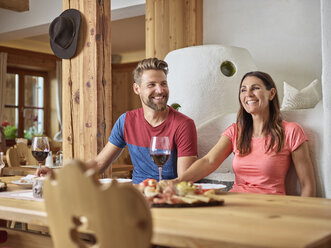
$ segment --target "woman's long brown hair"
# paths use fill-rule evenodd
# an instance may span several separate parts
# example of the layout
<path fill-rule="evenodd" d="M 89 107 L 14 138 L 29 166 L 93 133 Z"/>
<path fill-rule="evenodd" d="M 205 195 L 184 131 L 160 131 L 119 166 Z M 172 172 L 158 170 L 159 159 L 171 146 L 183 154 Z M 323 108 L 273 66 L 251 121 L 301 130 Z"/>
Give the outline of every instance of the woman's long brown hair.
<path fill-rule="evenodd" d="M 266 137 L 270 135 L 271 139 L 268 145 L 268 138 L 265 143 L 266 149 L 266 153 L 273 150 L 276 142 L 275 149 L 277 153 L 281 151 L 284 145 L 284 132 L 282 124 L 282 119 L 280 113 L 280 109 L 278 96 L 276 86 L 273 80 L 269 74 L 263 72 L 257 71 L 252 71 L 254 72 L 249 72 L 244 75 L 241 81 L 239 91 L 239 98 L 240 108 L 237 115 L 237 132 L 238 130 L 237 147 L 240 155 L 248 155 L 251 151 L 251 141 L 253 133 L 253 120 L 251 114 L 247 113 L 242 104 L 240 100 L 240 91 L 242 83 L 246 77 L 252 76 L 258 78 L 262 80 L 267 90 L 276 89 L 276 93 L 273 99 L 269 103 L 269 112 L 270 110 L 269 120 L 264 124 L 263 131 Z"/>

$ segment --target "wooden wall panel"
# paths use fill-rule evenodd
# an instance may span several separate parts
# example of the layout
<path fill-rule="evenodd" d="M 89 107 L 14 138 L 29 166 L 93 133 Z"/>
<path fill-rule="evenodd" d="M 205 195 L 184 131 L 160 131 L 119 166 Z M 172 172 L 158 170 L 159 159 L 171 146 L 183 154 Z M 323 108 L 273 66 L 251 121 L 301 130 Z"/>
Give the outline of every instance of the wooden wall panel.
<path fill-rule="evenodd" d="M 133 84 L 133 77 L 132 73 L 138 63 L 129 63 L 125 64 L 112 64 L 112 87 L 113 101 L 112 106 L 113 112 L 112 116 L 113 122 L 113 126 L 116 121 L 120 116 L 122 114 L 129 110 L 135 109 L 141 107 L 140 99 L 134 92 L 132 88 Z M 128 150 L 126 147 L 123 152 L 119 157 L 113 164 L 132 164 L 131 161 Z"/>
<path fill-rule="evenodd" d="M 138 63 L 129 63 L 125 64 L 112 64 L 112 90 L 113 104 L 112 102 L 113 114 L 112 113 L 113 125 L 122 113 L 130 110 L 141 107 L 140 98 L 134 93 L 133 88 L 133 77 L 132 73 Z"/>
<path fill-rule="evenodd" d="M 146 0 L 146 57 L 155 57 L 162 59 L 171 51 L 177 49 L 190 46 L 201 45 L 202 43 L 202 0 Z"/>

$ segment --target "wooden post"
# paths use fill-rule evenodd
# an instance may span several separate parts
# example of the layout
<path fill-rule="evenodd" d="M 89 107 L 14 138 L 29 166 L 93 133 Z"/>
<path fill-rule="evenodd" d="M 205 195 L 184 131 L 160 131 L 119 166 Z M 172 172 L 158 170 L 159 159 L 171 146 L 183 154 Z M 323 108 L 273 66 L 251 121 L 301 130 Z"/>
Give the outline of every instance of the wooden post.
<path fill-rule="evenodd" d="M 190 46 L 201 45 L 202 43 L 202 0 L 146 0 L 146 57 L 155 57 L 162 59 L 171 51 L 177 49 Z"/>
<path fill-rule="evenodd" d="M 64 159 L 74 158 L 86 161 L 96 156 L 106 143 L 111 130 L 112 119 L 111 78 L 111 55 L 110 32 L 110 0 L 87 1 L 85 0 L 63 0 L 63 10 L 71 8 L 77 9 L 81 12 L 82 18 L 79 35 L 78 48 L 75 56 L 70 59 L 63 59 L 63 63 L 62 67 L 63 73 L 63 151 Z"/>

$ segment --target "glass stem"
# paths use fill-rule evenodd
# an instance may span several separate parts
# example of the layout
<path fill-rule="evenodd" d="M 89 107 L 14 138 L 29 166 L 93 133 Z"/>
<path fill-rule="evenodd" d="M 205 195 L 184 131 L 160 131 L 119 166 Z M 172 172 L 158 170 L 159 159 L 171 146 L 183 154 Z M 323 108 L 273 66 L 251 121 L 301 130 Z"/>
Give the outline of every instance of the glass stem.
<path fill-rule="evenodd" d="M 42 165 L 42 163 L 41 162 L 37 162 L 39 163 L 39 169 L 41 169 Z"/>
<path fill-rule="evenodd" d="M 161 177 L 162 173 L 162 167 L 159 167 L 159 181 L 161 181 L 162 175 Z"/>

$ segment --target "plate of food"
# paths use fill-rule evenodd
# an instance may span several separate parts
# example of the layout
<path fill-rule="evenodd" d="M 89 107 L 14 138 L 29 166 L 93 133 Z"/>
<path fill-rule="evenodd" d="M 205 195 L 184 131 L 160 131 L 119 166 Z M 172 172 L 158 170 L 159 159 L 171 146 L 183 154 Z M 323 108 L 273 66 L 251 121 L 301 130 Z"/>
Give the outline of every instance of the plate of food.
<path fill-rule="evenodd" d="M 23 188 L 33 189 L 32 188 L 33 184 L 37 177 L 38 176 L 32 175 L 28 175 L 25 177 L 23 177 L 19 180 L 12 181 L 12 183 L 17 185 Z"/>
<path fill-rule="evenodd" d="M 142 192 L 146 199 L 150 204 L 151 207 L 165 207 L 169 208 L 180 207 L 193 207 L 212 206 L 216 206 L 223 205 L 224 201 L 221 195 L 217 195 L 214 189 L 202 189 L 201 185 L 196 185 L 190 182 L 186 182 L 174 183 L 170 181 L 164 181 L 158 182 L 154 179 L 147 179 L 138 185 L 138 189 Z"/>
<path fill-rule="evenodd" d="M 23 188 L 32 189 L 33 183 L 31 182 L 27 182 L 19 180 L 15 180 L 17 181 L 12 181 L 11 183 L 15 184 Z"/>
<path fill-rule="evenodd" d="M 218 184 L 202 183 L 195 183 L 193 184 L 200 187 L 204 190 L 211 190 L 209 189 L 220 190 L 225 189 L 227 186 L 223 184 Z"/>

